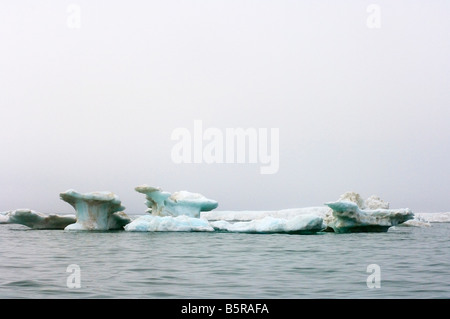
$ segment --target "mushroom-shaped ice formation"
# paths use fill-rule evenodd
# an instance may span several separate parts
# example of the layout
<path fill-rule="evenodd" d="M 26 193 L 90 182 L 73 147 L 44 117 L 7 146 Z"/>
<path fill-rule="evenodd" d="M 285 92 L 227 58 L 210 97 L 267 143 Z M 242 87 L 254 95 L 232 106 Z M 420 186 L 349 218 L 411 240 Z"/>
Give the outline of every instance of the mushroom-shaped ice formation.
<path fill-rule="evenodd" d="M 148 207 L 147 211 L 153 215 L 157 216 L 162 215 L 162 212 L 165 206 L 164 202 L 167 198 L 171 196 L 171 193 L 162 191 L 160 188 L 148 186 L 146 185 L 136 186 L 135 189 L 137 192 L 145 194 L 147 201 L 145 202 L 147 207 Z"/>
<path fill-rule="evenodd" d="M 61 199 L 65 201 L 74 207 L 76 211 L 76 222 L 65 227 L 65 230 L 109 230 L 124 229 L 122 228 L 132 220 L 122 211 L 126 208 L 121 205 L 121 202 L 118 196 L 111 192 L 103 192 L 79 193 L 72 189 L 60 194 Z"/>
<path fill-rule="evenodd" d="M 371 209 L 361 209 L 356 202 L 345 200 L 341 200 L 324 204 L 332 209 L 331 215 L 330 215 L 325 219 L 327 226 L 331 228 L 338 233 L 361 232 L 386 232 L 391 227 L 402 223 L 408 220 L 413 219 L 414 215 L 410 209 L 387 209 L 383 208 Z"/>
<path fill-rule="evenodd" d="M 209 199 L 202 195 L 197 193 L 193 193 L 186 191 L 180 191 L 172 194 L 161 190 L 161 188 L 157 188 L 145 185 L 142 185 L 135 188 L 136 191 L 145 194 L 147 199 L 146 204 L 149 209 L 147 211 L 156 216 L 180 216 L 182 215 L 196 218 L 200 218 L 200 211 L 209 211 L 215 209 L 218 205 L 217 201 Z"/>
<path fill-rule="evenodd" d="M 76 222 L 76 218 L 75 215 L 62 215 L 52 214 L 48 215 L 28 209 L 18 209 L 10 212 L 9 213 L 8 223 L 13 224 L 21 224 L 34 229 L 63 229 L 70 224 Z"/>

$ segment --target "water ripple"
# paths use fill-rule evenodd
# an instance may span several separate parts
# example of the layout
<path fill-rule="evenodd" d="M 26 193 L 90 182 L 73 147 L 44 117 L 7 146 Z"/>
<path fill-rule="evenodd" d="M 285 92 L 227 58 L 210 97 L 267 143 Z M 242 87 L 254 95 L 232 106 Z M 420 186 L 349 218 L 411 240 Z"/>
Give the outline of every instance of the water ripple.
<path fill-rule="evenodd" d="M 13 226 L 0 227 L 0 242 L 5 243 L 0 252 L 0 298 L 450 298 L 449 281 L 450 244 L 447 239 L 450 232 L 450 224 L 435 224 L 432 228 L 423 229 L 411 227 L 400 228 L 381 234 L 334 234 L 330 233 L 312 236 L 234 234 L 230 233 L 151 233 L 32 231 Z M 80 265 L 81 288 L 68 288 L 66 281 L 70 273 L 66 271 L 68 264 Z M 381 289 L 369 289 L 366 281 L 371 274 L 366 268 L 372 263 L 380 266 Z"/>

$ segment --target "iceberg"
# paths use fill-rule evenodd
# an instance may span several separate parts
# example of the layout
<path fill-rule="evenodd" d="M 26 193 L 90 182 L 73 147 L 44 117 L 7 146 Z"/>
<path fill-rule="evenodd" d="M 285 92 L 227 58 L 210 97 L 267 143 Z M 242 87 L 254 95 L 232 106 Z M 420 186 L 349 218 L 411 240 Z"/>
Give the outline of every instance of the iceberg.
<path fill-rule="evenodd" d="M 52 214 L 48 215 L 28 209 L 19 209 L 12 211 L 8 212 L 8 219 L 7 223 L 14 224 L 21 224 L 34 229 L 63 229 L 70 224 L 74 223 L 76 219 L 75 215 L 62 215 Z"/>
<path fill-rule="evenodd" d="M 225 220 L 221 220 L 210 222 L 211 225 L 215 230 L 231 232 L 250 233 L 276 233 L 299 234 L 311 234 L 322 230 L 325 228 L 322 218 L 313 214 L 303 214 L 290 218 L 278 218 L 270 216 L 266 216 L 262 218 L 249 221 L 231 222 Z"/>
<path fill-rule="evenodd" d="M 60 194 L 60 198 L 74 207 L 76 211 L 76 222 L 71 224 L 64 228 L 66 230 L 113 230 L 122 229 L 127 224 L 131 222 L 131 220 L 123 211 L 124 209 L 118 196 L 111 192 L 103 192 L 79 193 L 72 189 Z"/>
<path fill-rule="evenodd" d="M 413 219 L 414 215 L 410 209 L 385 209 L 381 208 L 377 209 L 360 209 L 356 203 L 351 201 L 343 200 L 324 204 L 332 209 L 332 214 L 326 220 L 327 226 L 333 229 L 337 233 L 362 232 L 386 232 L 391 227 L 405 222 L 408 220 Z"/>
<path fill-rule="evenodd" d="M 175 231 L 193 232 L 210 231 L 214 231 L 213 227 L 204 219 L 181 215 L 175 217 L 167 216 L 144 215 L 137 218 L 125 226 L 124 229 L 127 231 L 139 231 L 152 232 Z"/>
<path fill-rule="evenodd" d="M 161 190 L 161 188 L 152 187 L 147 185 L 136 186 L 135 190 L 140 193 L 145 194 L 147 201 L 145 202 L 148 208 L 147 211 L 154 216 L 170 216 L 174 217 L 179 216 L 187 216 L 196 218 L 200 217 L 200 212 L 213 210 L 218 206 L 218 202 L 214 200 L 209 199 L 202 195 L 197 193 L 193 193 L 186 191 L 180 191 L 172 194 Z"/>

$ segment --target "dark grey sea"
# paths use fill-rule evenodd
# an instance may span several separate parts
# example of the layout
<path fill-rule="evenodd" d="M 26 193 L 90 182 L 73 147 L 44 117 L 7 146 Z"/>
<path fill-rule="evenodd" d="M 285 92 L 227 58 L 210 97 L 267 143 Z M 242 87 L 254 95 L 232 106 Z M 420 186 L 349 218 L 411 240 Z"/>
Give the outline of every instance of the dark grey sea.
<path fill-rule="evenodd" d="M 209 232 L 132 232 L 118 231 L 96 232 L 75 232 L 60 230 L 33 230 L 21 225 L 0 225 L 0 298 L 257 298 L 450 298 L 450 223 L 435 223 L 430 227 L 393 227 L 386 233 L 357 233 L 349 234 L 319 233 L 312 235 L 256 234 Z"/>

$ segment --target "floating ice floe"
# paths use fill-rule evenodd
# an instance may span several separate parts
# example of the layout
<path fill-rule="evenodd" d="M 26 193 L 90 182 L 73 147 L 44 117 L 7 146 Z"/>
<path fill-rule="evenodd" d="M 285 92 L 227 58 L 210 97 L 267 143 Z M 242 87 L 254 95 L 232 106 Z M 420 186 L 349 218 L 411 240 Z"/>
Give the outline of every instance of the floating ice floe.
<path fill-rule="evenodd" d="M 221 220 L 210 222 L 211 226 L 220 231 L 250 233 L 280 233 L 303 234 L 311 234 L 323 230 L 325 226 L 321 217 L 311 214 L 304 214 L 289 218 L 278 218 L 270 216 L 266 216 L 260 219 L 255 219 L 250 221 L 230 222 L 225 220 Z"/>
<path fill-rule="evenodd" d="M 74 223 L 76 219 L 75 215 L 64 215 L 50 214 L 48 215 L 28 209 L 18 209 L 6 213 L 8 217 L 7 223 L 12 224 L 21 224 L 34 229 L 63 229 L 70 224 Z"/>
<path fill-rule="evenodd" d="M 386 232 L 389 228 L 403 223 L 414 218 L 414 215 L 411 210 L 407 208 L 403 209 L 389 209 L 389 204 L 381 200 L 375 196 L 370 197 L 367 201 L 363 202 L 359 194 L 353 192 L 349 192 L 342 195 L 338 201 L 324 204 L 332 209 L 325 219 L 325 222 L 329 228 L 338 233 L 359 232 Z M 366 209 L 367 205 L 370 209 Z"/>
<path fill-rule="evenodd" d="M 196 218 L 200 217 L 200 212 L 213 210 L 218 206 L 218 202 L 214 200 L 209 199 L 202 195 L 197 193 L 193 193 L 186 191 L 180 191 L 172 194 L 168 192 L 163 191 L 159 188 L 153 187 L 146 185 L 142 185 L 135 188 L 137 192 L 145 194 L 147 199 L 146 204 L 148 208 L 147 212 L 148 212 L 155 216 L 171 216 L 173 217 L 182 215 Z"/>
<path fill-rule="evenodd" d="M 126 208 L 121 205 L 119 197 L 113 193 L 109 192 L 103 192 L 79 193 L 71 189 L 59 194 L 61 199 L 74 207 L 76 211 L 76 222 L 65 227 L 65 230 L 109 230 L 124 229 L 122 228 L 132 220 L 122 211 Z"/>
<path fill-rule="evenodd" d="M 297 208 L 267 211 L 218 211 L 202 212 L 201 217 L 207 219 L 214 228 L 218 231 L 249 233 L 281 233 L 304 234 L 311 234 L 323 230 L 326 226 L 323 222 L 323 218 L 329 209 L 328 207 L 306 207 L 304 208 Z"/>
<path fill-rule="evenodd" d="M 149 232 L 172 231 L 183 231 L 187 232 L 206 231 L 214 231 L 213 227 L 209 224 L 207 220 L 203 219 L 180 215 L 175 217 L 169 216 L 164 216 L 144 215 L 137 218 L 128 224 L 123 227 L 127 231 L 145 231 Z"/>

